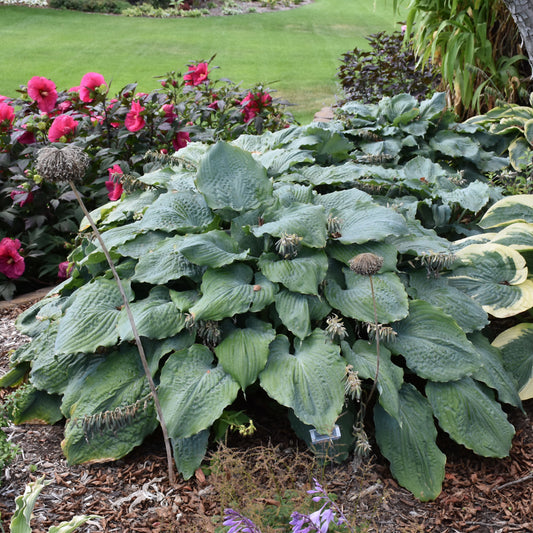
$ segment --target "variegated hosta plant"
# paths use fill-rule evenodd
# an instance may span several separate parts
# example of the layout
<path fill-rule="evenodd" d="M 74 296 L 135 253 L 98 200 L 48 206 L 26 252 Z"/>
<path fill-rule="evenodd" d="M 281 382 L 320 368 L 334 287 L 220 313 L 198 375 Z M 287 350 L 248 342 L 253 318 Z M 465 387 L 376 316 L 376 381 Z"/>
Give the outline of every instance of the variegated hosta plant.
<path fill-rule="evenodd" d="M 421 104 L 405 94 L 372 106 L 359 106 L 350 123 L 312 124 L 211 146 L 193 143 L 181 150 L 173 166 L 141 176 L 137 191 L 93 213 L 124 282 L 156 385 L 179 472 L 191 477 L 206 453 L 211 428 L 238 399 L 241 403 L 262 388 L 272 400 L 285 407 L 296 431 L 309 441 L 309 429 L 328 436 L 337 424 L 342 437 L 330 452 L 342 459 L 356 446 L 362 447 L 362 412 L 373 413 L 378 443 L 399 482 L 424 501 L 435 498 L 441 490 L 446 458 L 436 445 L 437 425 L 466 447 L 483 456 L 504 457 L 509 451 L 514 431 L 500 404 L 520 405 L 531 389 L 531 356 L 526 353 L 529 324 L 492 339 L 490 321 L 520 314 L 530 309 L 533 293 L 525 253 L 531 251 L 531 219 L 516 220 L 496 203 L 476 227 L 482 211 L 501 196 L 486 183 L 483 173 L 501 161 L 487 148 L 492 140 L 443 119 L 443 95 Z M 19 318 L 17 327 L 34 340 L 12 354 L 13 370 L 1 380 L 5 386 L 27 373 L 30 380 L 18 404 L 17 422 L 66 420 L 63 450 L 70 463 L 105 461 L 124 456 L 158 426 L 147 382 L 134 346 L 131 328 L 101 249 L 88 234 L 70 258 L 76 265 L 71 277 Z M 353 258 L 367 252 L 379 257 L 379 271 L 355 272 Z M 375 402 L 362 408 L 377 374 Z"/>

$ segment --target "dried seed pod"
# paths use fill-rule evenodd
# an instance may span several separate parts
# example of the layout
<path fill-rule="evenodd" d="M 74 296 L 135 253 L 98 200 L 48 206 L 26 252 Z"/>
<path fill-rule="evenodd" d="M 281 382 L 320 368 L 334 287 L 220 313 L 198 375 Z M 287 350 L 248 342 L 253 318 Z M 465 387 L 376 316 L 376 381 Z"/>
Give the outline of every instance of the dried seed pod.
<path fill-rule="evenodd" d="M 53 182 L 71 181 L 75 183 L 81 182 L 89 165 L 89 157 L 80 147 L 70 145 L 60 149 L 56 147 L 50 146 L 44 148 L 39 151 L 36 162 L 36 169 L 40 176 L 45 180 Z"/>
<path fill-rule="evenodd" d="M 361 253 L 354 257 L 349 262 L 350 269 L 358 274 L 365 276 L 371 276 L 377 274 L 383 265 L 384 260 L 383 257 L 377 255 L 372 253 Z"/>

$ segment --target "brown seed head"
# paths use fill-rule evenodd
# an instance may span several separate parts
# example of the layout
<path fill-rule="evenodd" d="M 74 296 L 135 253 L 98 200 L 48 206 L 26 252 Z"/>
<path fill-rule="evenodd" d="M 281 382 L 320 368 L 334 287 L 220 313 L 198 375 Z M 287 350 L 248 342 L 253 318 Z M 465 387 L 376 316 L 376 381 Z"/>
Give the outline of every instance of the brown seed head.
<path fill-rule="evenodd" d="M 371 276 L 377 274 L 383 265 L 384 260 L 383 257 L 377 255 L 372 253 L 361 253 L 351 259 L 349 262 L 350 269 L 358 274 L 366 276 Z"/>
<path fill-rule="evenodd" d="M 71 181 L 75 183 L 82 181 L 89 164 L 89 157 L 80 147 L 70 145 L 60 149 L 52 146 L 41 149 L 38 154 L 36 162 L 36 169 L 40 176 L 45 180 L 53 182 Z"/>

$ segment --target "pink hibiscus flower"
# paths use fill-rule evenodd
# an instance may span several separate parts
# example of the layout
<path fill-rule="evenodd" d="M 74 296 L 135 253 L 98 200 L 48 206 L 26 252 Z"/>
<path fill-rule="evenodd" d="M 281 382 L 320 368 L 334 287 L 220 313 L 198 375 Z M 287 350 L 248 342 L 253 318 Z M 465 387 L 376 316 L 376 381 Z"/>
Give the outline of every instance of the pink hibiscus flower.
<path fill-rule="evenodd" d="M 0 95 L 0 103 L 8 101 L 10 101 L 10 98 L 6 97 L 7 96 Z"/>
<path fill-rule="evenodd" d="M 196 86 L 207 80 L 209 72 L 208 69 L 208 63 L 202 62 L 195 65 L 190 65 L 187 73 L 183 76 L 186 85 Z"/>
<path fill-rule="evenodd" d="M 8 277 L 8 278 L 13 279 L 19 278 L 23 273 L 25 269 L 25 265 L 23 257 L 18 252 L 21 246 L 20 240 L 5 237 L 0 242 L 0 272 Z"/>
<path fill-rule="evenodd" d="M 53 122 L 49 130 L 48 135 L 48 139 L 52 142 L 58 142 L 64 137 L 63 143 L 64 142 L 74 135 L 78 122 L 71 117 L 73 116 L 62 114 L 56 117 Z"/>
<path fill-rule="evenodd" d="M 141 114 L 145 109 L 139 102 L 133 101 L 130 110 L 127 114 L 125 121 L 125 125 L 128 130 L 132 132 L 137 132 L 145 126 L 145 121 Z"/>
<path fill-rule="evenodd" d="M 265 106 L 269 105 L 272 101 L 272 97 L 267 93 L 261 93 L 259 92 L 254 95 L 251 91 L 239 104 L 243 107 L 242 111 L 246 122 L 252 120 Z"/>
<path fill-rule="evenodd" d="M 30 204 L 34 198 L 32 191 L 28 191 L 23 185 L 19 185 L 16 189 L 12 190 L 9 197 L 13 200 L 14 204 L 18 204 L 21 208 L 26 204 Z"/>
<path fill-rule="evenodd" d="M 24 124 L 21 127 L 21 129 L 17 130 L 17 134 L 16 139 L 19 143 L 29 145 L 27 144 L 32 144 L 36 142 L 36 140 L 33 132 L 31 131 L 26 131 L 27 126 L 28 125 Z"/>
<path fill-rule="evenodd" d="M 63 261 L 65 262 L 60 263 L 58 267 L 58 277 L 60 280 L 64 280 L 68 278 L 71 274 L 75 264 L 68 261 Z"/>
<path fill-rule="evenodd" d="M 88 103 L 93 101 L 96 95 L 96 89 L 101 86 L 107 87 L 104 76 L 98 73 L 93 72 L 89 72 L 84 75 L 81 80 L 79 88 L 79 93 L 80 99 L 84 102 Z"/>
<path fill-rule="evenodd" d="M 0 131 L 9 131 L 13 124 L 15 117 L 15 113 L 13 108 L 9 105 L 0 101 Z"/>
<path fill-rule="evenodd" d="M 165 117 L 165 121 L 171 124 L 176 117 L 177 119 L 177 115 L 174 111 L 174 105 L 172 104 L 164 104 L 161 109 L 161 110 Z"/>
<path fill-rule="evenodd" d="M 46 78 L 38 76 L 33 76 L 28 82 L 27 88 L 29 97 L 37 103 L 38 107 L 41 112 L 48 113 L 54 109 L 57 99 L 57 93 L 56 86 L 54 82 Z"/>
<path fill-rule="evenodd" d="M 190 137 L 189 133 L 184 131 L 179 131 L 173 139 L 172 142 L 175 151 L 177 151 L 186 146 L 190 141 Z"/>
<path fill-rule="evenodd" d="M 115 201 L 119 199 L 122 195 L 123 191 L 123 187 L 120 181 L 121 177 L 123 176 L 123 172 L 121 168 L 117 163 L 110 168 L 108 168 L 109 178 L 105 183 L 105 185 L 108 191 L 108 197 L 110 201 Z"/>

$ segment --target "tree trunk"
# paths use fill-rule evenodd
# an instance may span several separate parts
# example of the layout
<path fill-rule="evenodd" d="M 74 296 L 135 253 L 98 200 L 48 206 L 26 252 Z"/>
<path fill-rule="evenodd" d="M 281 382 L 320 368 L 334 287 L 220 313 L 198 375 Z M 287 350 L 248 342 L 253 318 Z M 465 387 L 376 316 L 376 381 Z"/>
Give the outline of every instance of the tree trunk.
<path fill-rule="evenodd" d="M 530 0 L 503 0 L 510 12 L 519 30 L 523 42 L 522 43 L 524 54 L 528 56 L 529 62 L 533 73 L 533 2 Z"/>

